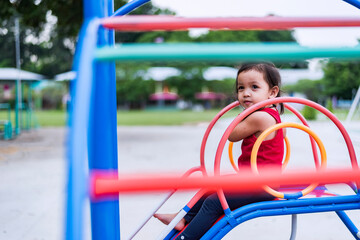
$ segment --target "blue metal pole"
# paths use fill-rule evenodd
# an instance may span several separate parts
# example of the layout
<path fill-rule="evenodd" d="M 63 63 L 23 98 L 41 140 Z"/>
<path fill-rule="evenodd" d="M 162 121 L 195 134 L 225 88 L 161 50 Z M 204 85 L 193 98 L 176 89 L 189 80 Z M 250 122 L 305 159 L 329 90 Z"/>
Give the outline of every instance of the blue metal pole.
<path fill-rule="evenodd" d="M 83 222 L 85 200 L 88 196 L 89 181 L 86 174 L 87 161 L 87 136 L 89 117 L 89 104 L 91 97 L 93 73 L 93 60 L 94 50 L 96 46 L 97 32 L 99 25 L 99 21 L 95 20 L 90 21 L 86 19 L 80 32 L 79 40 L 77 46 L 77 57 L 74 65 L 77 71 L 77 76 L 74 81 L 75 85 L 72 91 L 71 119 L 69 121 L 69 132 L 67 145 L 68 173 L 68 177 L 66 203 L 67 207 L 65 236 L 67 240 L 83 240 L 84 225 Z"/>
<path fill-rule="evenodd" d="M 344 1 L 360 9 L 360 1 L 358 0 L 342 0 Z"/>
<path fill-rule="evenodd" d="M 84 202 L 89 195 L 88 190 L 89 180 L 85 173 L 86 162 L 86 151 L 88 151 L 89 169 L 110 169 L 117 170 L 117 144 L 116 121 L 115 63 L 94 63 L 94 51 L 97 46 L 114 45 L 114 31 L 99 29 L 100 22 L 95 18 L 109 17 L 113 12 L 113 0 L 94 0 L 88 1 L 84 0 L 84 21 L 74 59 L 74 65 L 73 69 L 77 72 L 77 76 L 71 88 L 71 95 L 72 99 L 68 122 L 70 129 L 68 139 L 68 185 L 66 223 L 66 239 L 82 240 L 83 236 L 83 228 Z M 101 203 L 91 203 L 92 239 L 120 239 L 119 206 L 118 200 Z M 137 7 L 131 3 L 126 5 L 134 7 L 126 8 L 126 13 Z"/>
<path fill-rule="evenodd" d="M 114 62 L 105 63 L 101 62 L 94 62 L 94 79 L 92 93 L 92 98 L 90 104 L 90 114 L 88 136 L 88 150 L 89 166 L 90 170 L 112 170 L 117 171 L 118 167 L 117 150 L 117 121 L 116 116 L 117 112 L 116 103 L 116 90 L 115 67 Z M 99 239 L 120 240 L 119 203 L 118 199 L 102 202 L 90 202 L 91 214 L 91 219 L 92 239 Z M 101 18 L 110 16 L 113 11 L 113 0 L 98 0 L 96 1 L 83 1 L 86 6 L 85 11 L 85 16 L 89 18 L 97 17 Z M 101 27 L 100 27 L 97 34 L 98 38 L 97 47 L 107 46 L 112 46 L 114 43 L 114 33 Z"/>
<path fill-rule="evenodd" d="M 336 212 L 339 217 L 349 230 L 356 240 L 360 238 L 360 233 L 356 226 L 355 225 L 350 219 L 347 214 L 343 211 L 338 211 Z"/>
<path fill-rule="evenodd" d="M 134 0 L 126 4 L 115 12 L 116 13 L 112 14 L 112 18 L 114 16 L 121 16 L 126 14 L 130 12 L 139 7 L 148 2 L 150 2 L 150 0 Z"/>

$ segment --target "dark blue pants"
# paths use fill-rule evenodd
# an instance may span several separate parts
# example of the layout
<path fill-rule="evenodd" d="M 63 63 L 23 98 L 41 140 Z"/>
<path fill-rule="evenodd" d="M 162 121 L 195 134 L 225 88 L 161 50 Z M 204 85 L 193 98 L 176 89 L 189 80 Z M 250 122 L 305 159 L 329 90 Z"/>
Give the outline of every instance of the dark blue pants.
<path fill-rule="evenodd" d="M 206 195 L 198 201 L 191 209 L 184 218 L 188 224 L 187 228 L 174 240 L 196 240 L 201 238 L 211 227 L 216 221 L 220 217 L 224 214 L 220 201 L 216 193 Z M 262 193 L 242 195 L 233 193 L 225 193 L 226 198 L 230 209 L 233 210 L 251 203 L 274 200 L 273 196 L 266 193 Z"/>

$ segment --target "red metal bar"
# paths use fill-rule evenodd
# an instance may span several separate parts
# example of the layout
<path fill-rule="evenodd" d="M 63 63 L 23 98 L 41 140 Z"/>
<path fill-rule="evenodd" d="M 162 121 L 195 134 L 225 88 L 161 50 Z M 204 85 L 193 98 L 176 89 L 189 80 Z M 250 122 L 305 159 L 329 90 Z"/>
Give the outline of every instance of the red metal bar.
<path fill-rule="evenodd" d="M 186 30 L 190 28 L 207 28 L 215 30 L 285 30 L 300 27 L 356 27 L 360 26 L 360 18 L 350 17 L 279 17 L 275 16 L 261 17 L 243 17 L 191 18 L 187 18 L 172 16 L 142 16 L 127 16 L 106 18 L 102 20 L 102 25 L 107 28 L 123 31 L 136 31 L 177 30 Z"/>
<path fill-rule="evenodd" d="M 224 176 L 200 177 L 196 177 L 182 178 L 180 174 L 176 176 L 173 174 L 166 174 L 157 173 L 157 174 L 122 176 L 118 178 L 113 176 L 103 177 L 105 176 L 94 176 L 92 190 L 93 194 L 97 197 L 122 193 L 146 192 L 165 191 L 175 189 L 203 189 L 214 190 L 222 188 L 223 190 L 241 192 L 245 192 L 261 190 L 264 185 L 291 185 L 310 184 L 314 182 L 327 183 L 344 183 L 354 181 L 360 181 L 360 171 L 353 169 L 338 169 L 334 170 L 322 170 L 315 172 L 312 170 L 305 171 L 305 170 L 280 174 L 276 171 L 265 171 L 264 169 L 260 175 L 256 175 L 250 172 L 245 172 L 241 174 L 228 175 Z"/>
<path fill-rule="evenodd" d="M 200 189 L 202 190 L 198 191 L 188 203 L 187 206 L 188 207 L 191 209 L 198 201 L 202 196 L 208 192 L 208 190 L 206 189 Z"/>
<path fill-rule="evenodd" d="M 118 172 L 113 170 L 93 170 L 91 174 L 90 181 L 90 195 L 92 200 L 96 200 L 95 192 L 93 188 L 94 185 L 95 187 L 95 181 L 98 179 L 104 179 L 102 180 L 108 179 L 112 180 L 114 179 L 118 179 L 119 177 Z M 206 173 L 206 170 L 202 167 L 201 166 L 197 166 L 190 169 L 180 176 L 183 178 L 187 178 L 196 172 L 200 172 L 204 177 Z M 103 194 L 102 196 L 110 200 L 114 200 L 114 197 L 118 198 L 118 193 L 106 193 L 108 194 Z M 139 176 L 135 175 L 127 175 L 126 178 L 136 178 Z M 179 189 L 172 189 L 173 193 L 172 194 L 176 192 Z"/>
<path fill-rule="evenodd" d="M 212 120 L 209 124 L 206 130 L 202 140 L 200 151 L 200 164 L 205 170 L 205 149 L 208 137 L 213 127 L 218 120 L 226 113 L 230 110 L 234 108 L 239 105 L 239 102 L 237 101 L 234 102 L 228 105 L 219 112 Z"/>
<path fill-rule="evenodd" d="M 344 127 L 340 121 L 336 117 L 336 116 L 327 109 L 320 105 L 311 101 L 305 99 L 290 97 L 279 97 L 277 98 L 271 99 L 264 101 L 258 103 L 252 106 L 245 110 L 233 120 L 225 131 L 220 141 L 216 152 L 215 159 L 214 173 L 218 176 L 220 175 L 220 163 L 223 150 L 227 140 L 230 134 L 235 127 L 239 123 L 247 116 L 258 109 L 265 106 L 273 104 L 281 103 L 298 103 L 306 105 L 316 109 L 321 112 L 334 122 L 343 136 L 349 152 L 349 155 L 352 167 L 355 171 L 359 169 L 354 148 L 349 135 Z M 228 205 L 224 197 L 219 196 L 223 209 L 227 209 Z M 360 181 L 356 183 L 357 187 L 359 190 Z"/>

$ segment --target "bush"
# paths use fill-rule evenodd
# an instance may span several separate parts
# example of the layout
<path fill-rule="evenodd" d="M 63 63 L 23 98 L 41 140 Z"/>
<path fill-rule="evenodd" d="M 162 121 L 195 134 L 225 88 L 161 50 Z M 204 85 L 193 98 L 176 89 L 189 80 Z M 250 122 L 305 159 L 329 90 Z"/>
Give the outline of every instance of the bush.
<path fill-rule="evenodd" d="M 302 111 L 303 116 L 308 120 L 316 120 L 317 114 L 317 110 L 314 109 L 314 108 L 307 106 L 306 105 Z"/>
<path fill-rule="evenodd" d="M 50 84 L 41 90 L 42 98 L 42 105 L 44 109 L 61 109 L 62 107 L 62 99 L 64 95 L 65 93 L 66 95 L 66 89 L 64 85 L 63 84 L 55 83 L 48 83 Z"/>
<path fill-rule="evenodd" d="M 328 99 L 326 103 L 326 107 L 330 112 L 334 112 L 332 101 L 331 99 Z"/>

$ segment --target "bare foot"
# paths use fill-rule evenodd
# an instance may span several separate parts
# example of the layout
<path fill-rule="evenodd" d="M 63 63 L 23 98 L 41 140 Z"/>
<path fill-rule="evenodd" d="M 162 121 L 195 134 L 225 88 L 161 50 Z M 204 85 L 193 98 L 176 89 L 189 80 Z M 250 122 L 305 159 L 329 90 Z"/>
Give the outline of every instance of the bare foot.
<path fill-rule="evenodd" d="M 163 223 L 167 225 L 176 217 L 177 213 L 173 213 L 175 214 L 154 214 L 154 217 L 158 219 Z M 180 231 L 184 228 L 186 223 L 184 218 L 182 218 L 177 224 L 175 227 L 176 230 Z"/>

